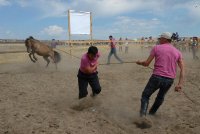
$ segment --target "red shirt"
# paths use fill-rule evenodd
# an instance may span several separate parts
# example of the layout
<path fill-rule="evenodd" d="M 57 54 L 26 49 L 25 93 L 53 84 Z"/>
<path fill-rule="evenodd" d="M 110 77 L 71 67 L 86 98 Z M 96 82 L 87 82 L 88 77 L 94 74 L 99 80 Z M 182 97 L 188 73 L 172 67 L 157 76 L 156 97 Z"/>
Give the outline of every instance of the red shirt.
<path fill-rule="evenodd" d="M 114 38 L 113 37 L 110 41 L 110 44 L 111 48 L 116 48 L 116 42 Z"/>

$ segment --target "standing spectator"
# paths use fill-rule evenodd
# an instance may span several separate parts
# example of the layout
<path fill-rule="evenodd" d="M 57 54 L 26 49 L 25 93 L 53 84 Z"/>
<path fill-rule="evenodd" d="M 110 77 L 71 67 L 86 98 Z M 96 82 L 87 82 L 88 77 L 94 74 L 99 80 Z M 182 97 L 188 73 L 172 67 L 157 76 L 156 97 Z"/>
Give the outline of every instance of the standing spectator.
<path fill-rule="evenodd" d="M 88 85 L 88 82 L 92 89 L 92 93 L 91 96 L 95 96 L 101 92 L 101 87 L 99 81 L 97 69 L 98 63 L 98 61 L 97 61 L 100 55 L 98 52 L 98 51 L 97 47 L 93 46 L 91 46 L 88 48 L 88 52 L 86 53 L 82 56 L 80 66 L 77 77 L 78 77 L 79 95 L 79 99 L 86 97 L 88 93 L 87 89 Z"/>
<path fill-rule="evenodd" d="M 128 45 L 129 43 L 127 37 L 125 40 L 125 53 L 128 53 Z"/>
<path fill-rule="evenodd" d="M 53 40 L 52 38 L 51 46 L 52 48 L 56 48 L 57 43 L 54 38 Z"/>
<path fill-rule="evenodd" d="M 119 43 L 119 52 L 122 52 L 122 38 L 120 37 L 119 41 L 118 45 Z"/>
<path fill-rule="evenodd" d="M 121 63 L 123 63 L 123 61 L 117 56 L 116 49 L 116 42 L 114 38 L 110 35 L 109 37 L 110 43 L 110 52 L 108 56 L 108 59 L 107 64 L 110 64 L 110 59 L 113 54 L 114 54 L 115 58 Z"/>
<path fill-rule="evenodd" d="M 141 117 L 146 115 L 147 109 L 148 109 L 149 99 L 154 92 L 158 89 L 159 89 L 156 99 L 149 112 L 149 114 L 154 115 L 157 111 L 163 102 L 165 96 L 167 92 L 170 88 L 173 83 L 176 76 L 177 65 L 177 63 L 180 69 L 180 74 L 178 83 L 175 88 L 175 91 L 181 91 L 183 83 L 184 73 L 184 68 L 182 56 L 181 52 L 174 47 L 171 43 L 171 33 L 167 32 L 165 32 L 160 35 L 159 40 L 159 45 L 154 46 L 151 51 L 150 56 L 144 61 L 138 61 L 136 62 L 138 65 L 147 66 L 151 63 L 151 61 L 155 58 L 154 68 L 153 73 L 150 78 L 142 94 L 141 101 L 140 115 Z"/>
<path fill-rule="evenodd" d="M 191 37 L 188 44 L 189 49 L 189 53 L 192 49 L 193 38 Z"/>
<path fill-rule="evenodd" d="M 192 47 L 193 59 L 199 59 L 199 58 L 196 54 L 196 53 L 198 49 L 198 38 L 197 37 L 193 37 L 193 39 L 191 47 Z"/>

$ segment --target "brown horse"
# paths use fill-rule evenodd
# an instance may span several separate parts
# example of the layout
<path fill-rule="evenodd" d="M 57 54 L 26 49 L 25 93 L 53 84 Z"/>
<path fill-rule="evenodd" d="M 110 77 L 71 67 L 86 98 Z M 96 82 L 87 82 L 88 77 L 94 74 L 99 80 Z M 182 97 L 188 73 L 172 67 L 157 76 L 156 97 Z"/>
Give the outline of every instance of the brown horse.
<path fill-rule="evenodd" d="M 31 61 L 36 62 L 37 60 L 37 59 L 34 54 L 36 53 L 37 54 L 40 56 L 44 56 L 43 57 L 45 61 L 46 59 L 47 63 L 46 67 L 48 67 L 48 66 L 50 62 L 49 58 L 47 57 L 50 57 L 53 61 L 55 64 L 57 69 L 57 64 L 61 59 L 60 54 L 52 49 L 51 47 L 44 43 L 40 42 L 40 41 L 35 39 L 31 36 L 25 40 L 25 45 L 27 49 L 28 54 L 29 52 L 29 56 L 31 60 Z"/>

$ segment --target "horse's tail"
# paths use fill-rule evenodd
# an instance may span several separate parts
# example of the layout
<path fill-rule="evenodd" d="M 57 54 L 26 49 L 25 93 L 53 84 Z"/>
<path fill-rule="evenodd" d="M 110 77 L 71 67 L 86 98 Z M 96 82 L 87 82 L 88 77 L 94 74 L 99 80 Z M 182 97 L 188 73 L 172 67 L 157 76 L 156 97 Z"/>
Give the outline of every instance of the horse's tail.
<path fill-rule="evenodd" d="M 61 56 L 59 52 L 58 54 L 58 52 L 54 50 L 54 53 L 55 63 L 57 63 L 61 61 Z"/>

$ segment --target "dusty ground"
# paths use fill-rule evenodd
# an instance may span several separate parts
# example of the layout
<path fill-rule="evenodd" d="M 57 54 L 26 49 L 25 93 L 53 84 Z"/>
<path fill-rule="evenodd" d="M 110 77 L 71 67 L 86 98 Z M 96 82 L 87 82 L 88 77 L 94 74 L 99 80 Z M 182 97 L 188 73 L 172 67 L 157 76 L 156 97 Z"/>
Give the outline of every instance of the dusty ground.
<path fill-rule="evenodd" d="M 141 134 L 145 133 L 152 134 L 156 133 L 161 134 L 199 134 L 200 128 L 200 71 L 200 60 L 192 60 L 192 54 L 188 52 L 183 53 L 186 64 L 186 77 L 184 87 L 184 93 L 177 93 L 173 91 L 174 85 L 168 93 L 164 103 L 159 110 L 155 117 L 147 116 L 147 120 L 150 121 L 150 128 L 143 129 L 142 127 L 137 125 L 143 119 L 139 119 L 140 98 L 143 90 L 152 72 L 149 68 L 142 67 L 132 63 L 128 64 L 102 65 L 98 67 L 99 73 L 100 83 L 102 87 L 102 91 L 100 95 L 94 99 L 89 96 L 83 101 L 79 102 L 78 97 L 77 75 L 80 59 L 68 55 L 68 54 L 58 50 L 62 56 L 62 60 L 58 65 L 58 70 L 56 70 L 54 65 L 50 64 L 49 68 L 45 68 L 45 62 L 42 58 L 38 56 L 39 60 L 37 63 L 32 63 L 29 58 L 27 53 L 16 53 L 0 54 L 0 134 L 134 134 Z M 146 59 L 149 53 L 148 49 L 141 50 L 140 46 L 130 45 L 128 54 L 121 52 L 117 54 L 126 61 L 134 61 L 138 59 Z M 11 44 L 9 45 L 0 45 L 1 51 L 25 50 L 24 45 L 20 44 L 15 45 Z M 106 63 L 109 48 L 100 46 L 99 48 L 102 55 L 100 59 L 100 63 Z M 79 57 L 88 49 L 81 47 L 74 47 L 72 54 Z M 69 48 L 65 47 L 57 47 L 60 49 L 69 52 Z M 151 97 L 150 106 L 155 98 L 155 94 Z M 111 62 L 117 62 L 113 56 Z M 92 89 L 88 88 L 90 94 Z"/>

